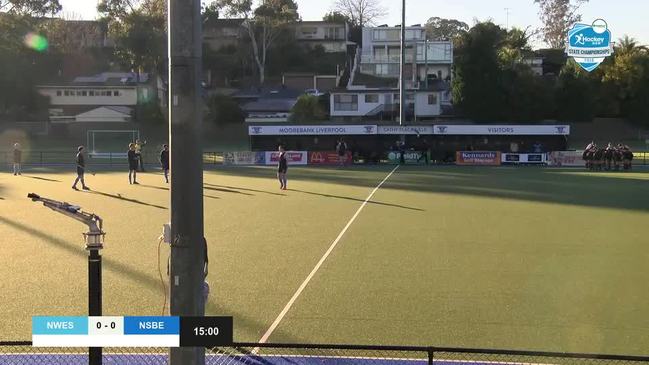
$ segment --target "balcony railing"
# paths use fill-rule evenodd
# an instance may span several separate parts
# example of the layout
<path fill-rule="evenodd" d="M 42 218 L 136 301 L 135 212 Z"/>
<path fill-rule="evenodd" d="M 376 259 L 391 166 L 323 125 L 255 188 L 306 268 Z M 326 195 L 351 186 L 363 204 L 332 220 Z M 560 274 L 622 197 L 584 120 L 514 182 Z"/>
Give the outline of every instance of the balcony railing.
<path fill-rule="evenodd" d="M 386 55 L 378 56 L 370 54 L 362 54 L 361 63 L 400 63 L 401 60 L 400 55 Z M 412 54 L 406 54 L 406 63 L 412 63 L 414 58 Z"/>

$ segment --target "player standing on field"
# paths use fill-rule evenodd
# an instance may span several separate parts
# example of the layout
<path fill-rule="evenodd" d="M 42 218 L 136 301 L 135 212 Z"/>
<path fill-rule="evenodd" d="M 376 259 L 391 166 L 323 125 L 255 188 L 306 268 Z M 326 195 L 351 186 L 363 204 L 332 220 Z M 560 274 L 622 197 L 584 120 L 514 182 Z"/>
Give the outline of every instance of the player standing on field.
<path fill-rule="evenodd" d="M 168 175 L 169 173 L 169 152 L 168 145 L 164 144 L 162 150 L 160 154 L 160 161 L 163 171 L 166 183 L 169 183 Z"/>
<path fill-rule="evenodd" d="M 338 155 L 339 159 L 340 166 L 344 166 L 346 161 L 347 155 L 346 157 L 347 151 L 347 145 L 345 141 L 341 138 L 338 143 L 336 147 L 336 151 Z"/>
<path fill-rule="evenodd" d="M 83 146 L 78 146 L 78 152 L 76 156 L 77 177 L 74 182 L 72 189 L 77 190 L 79 189 L 76 186 L 79 181 L 81 182 L 83 190 L 90 190 L 86 185 L 84 180 L 85 168 L 85 160 L 83 152 L 84 148 Z"/>
<path fill-rule="evenodd" d="M 139 159 L 136 150 L 136 143 L 129 143 L 129 149 L 127 153 L 129 169 L 129 184 L 140 184 L 136 180 L 137 171 L 138 167 L 138 163 Z"/>
<path fill-rule="evenodd" d="M 278 179 L 281 185 L 280 188 L 282 190 L 287 190 L 287 180 L 286 176 L 287 172 L 287 164 L 286 153 L 284 148 L 281 144 L 279 147 L 278 171 Z"/>
<path fill-rule="evenodd" d="M 16 142 L 13 146 L 13 168 L 14 176 L 19 175 L 21 175 L 21 168 L 22 152 L 20 148 L 20 144 Z"/>
<path fill-rule="evenodd" d="M 147 143 L 146 141 L 142 142 L 138 139 L 136 139 L 135 146 L 135 152 L 138 159 L 140 170 L 141 172 L 145 172 L 144 167 L 144 163 L 142 154 L 142 150 L 143 148 Z"/>

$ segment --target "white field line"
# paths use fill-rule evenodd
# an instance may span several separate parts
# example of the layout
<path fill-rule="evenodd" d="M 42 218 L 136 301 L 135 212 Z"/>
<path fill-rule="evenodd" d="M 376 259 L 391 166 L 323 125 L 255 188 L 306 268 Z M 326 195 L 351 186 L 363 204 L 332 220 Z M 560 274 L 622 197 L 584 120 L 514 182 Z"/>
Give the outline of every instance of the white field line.
<path fill-rule="evenodd" d="M 302 283 L 297 290 L 259 341 L 259 343 L 265 343 L 275 330 L 305 288 L 337 245 L 363 209 L 382 185 L 391 177 L 394 172 L 398 169 L 399 165 L 397 165 L 372 191 L 360 206 L 338 235 L 316 265 Z M 251 352 L 257 353 L 260 348 L 256 348 Z"/>

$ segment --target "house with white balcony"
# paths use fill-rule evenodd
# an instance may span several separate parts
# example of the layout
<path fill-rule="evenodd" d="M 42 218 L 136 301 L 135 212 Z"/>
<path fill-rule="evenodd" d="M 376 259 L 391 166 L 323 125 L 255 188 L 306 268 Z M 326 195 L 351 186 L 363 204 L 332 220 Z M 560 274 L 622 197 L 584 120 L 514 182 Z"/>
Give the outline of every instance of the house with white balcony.
<path fill-rule="evenodd" d="M 300 21 L 294 25 L 295 35 L 296 40 L 301 44 L 309 48 L 320 46 L 324 48 L 325 52 L 332 53 L 343 52 L 347 52 L 347 46 L 355 44 L 349 40 L 350 29 L 348 23 L 336 23 L 320 21 Z"/>
<path fill-rule="evenodd" d="M 438 79 L 450 81 L 452 75 L 453 53 L 453 46 L 451 41 L 431 41 L 426 39 L 425 27 L 414 25 L 406 28 L 405 72 L 407 81 L 412 82 L 414 87 L 418 83 L 427 80 Z M 382 26 L 378 27 L 367 27 L 363 29 L 363 46 L 360 57 L 360 72 L 369 75 L 380 77 L 389 77 L 398 78 L 400 73 L 401 50 L 400 45 L 400 39 L 401 27 L 396 27 Z"/>
<path fill-rule="evenodd" d="M 357 56 L 357 63 L 347 88 L 331 91 L 331 119 L 348 120 L 358 119 L 369 120 L 394 120 L 400 113 L 399 85 L 401 54 L 400 38 L 401 34 L 401 27 L 380 26 L 363 28 L 363 46 Z M 425 29 L 420 24 L 405 28 L 406 42 L 405 59 L 406 117 L 410 120 L 432 119 L 442 114 L 451 104 L 450 86 L 452 74 L 453 56 L 453 42 L 441 40 L 430 41 L 426 39 Z"/>

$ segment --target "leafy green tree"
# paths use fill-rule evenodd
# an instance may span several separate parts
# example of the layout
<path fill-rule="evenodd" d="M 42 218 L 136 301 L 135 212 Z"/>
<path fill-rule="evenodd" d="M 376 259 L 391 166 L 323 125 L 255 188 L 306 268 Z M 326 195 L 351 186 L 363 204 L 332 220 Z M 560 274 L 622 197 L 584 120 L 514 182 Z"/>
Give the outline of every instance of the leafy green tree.
<path fill-rule="evenodd" d="M 646 104 L 649 99 L 647 84 L 649 81 L 649 52 L 647 47 L 639 45 L 635 39 L 626 36 L 618 41 L 613 57 L 609 58 L 605 64 L 601 67 L 602 81 L 610 90 L 614 90 L 615 94 L 608 97 L 615 97 L 619 105 L 621 115 L 633 121 L 647 123 L 649 120 Z"/>
<path fill-rule="evenodd" d="M 331 23 L 352 23 L 350 18 L 338 11 L 333 11 L 328 13 L 323 16 L 323 21 Z"/>
<path fill-rule="evenodd" d="M 208 109 L 207 120 L 219 125 L 234 123 L 244 123 L 246 115 L 235 100 L 229 96 L 217 94 L 210 97 L 207 103 Z"/>
<path fill-rule="evenodd" d="M 156 100 L 153 100 L 139 106 L 137 115 L 138 121 L 157 125 L 166 124 L 166 119 L 165 119 L 160 107 Z"/>
<path fill-rule="evenodd" d="M 496 25 L 490 22 L 476 24 L 466 33 L 459 37 L 456 49 L 456 58 L 454 62 L 454 75 L 452 88 L 453 98 L 456 106 L 467 116 L 476 120 L 497 120 L 502 116 L 502 112 L 506 106 L 506 102 L 501 80 L 500 64 L 498 52 L 506 37 L 506 32 Z"/>
<path fill-rule="evenodd" d="M 164 72 L 167 53 L 166 6 L 165 0 L 101 0 L 98 5 L 98 10 L 108 24 L 111 35 L 115 41 L 116 45 L 115 55 L 123 66 L 138 72 Z"/>
<path fill-rule="evenodd" d="M 255 8 L 252 0 L 216 0 L 217 7 L 226 15 L 230 17 L 239 17 L 244 19 L 242 26 L 247 30 L 251 43 L 253 56 L 258 70 L 260 84 L 264 84 L 266 75 L 266 68 L 269 51 L 285 28 L 290 24 L 296 22 L 299 18 L 297 11 L 297 5 L 294 0 L 265 0 L 262 4 Z"/>
<path fill-rule="evenodd" d="M 14 15 L 29 16 L 36 17 L 56 14 L 62 10 L 59 0 L 0 0 L 0 12 Z"/>
<path fill-rule="evenodd" d="M 452 40 L 466 33 L 469 29 L 468 24 L 458 20 L 452 19 L 448 19 L 437 17 L 431 17 L 425 24 L 426 33 L 429 39 L 435 40 L 438 39 L 443 39 Z"/>
<path fill-rule="evenodd" d="M 0 15 L 0 72 L 0 114 L 4 118 L 23 119 L 47 110 L 49 102 L 47 98 L 42 96 L 36 91 L 35 86 L 43 77 L 52 71 L 51 66 L 56 59 L 56 55 L 47 51 L 47 43 L 40 30 L 43 22 L 34 17 L 48 11 L 54 11 L 60 8 L 57 1 L 6 1 L 0 0 L 0 8 L 7 12 Z M 28 44 L 24 35 L 33 34 L 33 39 L 38 40 L 38 44 Z"/>
<path fill-rule="evenodd" d="M 539 14 L 543 24 L 542 31 L 544 41 L 552 48 L 559 49 L 564 48 L 567 33 L 573 24 L 581 20 L 581 16 L 578 12 L 580 6 L 589 0 L 534 0 L 535 3 L 539 5 Z"/>
<path fill-rule="evenodd" d="M 292 110 L 291 121 L 303 123 L 324 120 L 327 118 L 326 112 L 319 99 L 317 96 L 309 95 L 301 95 Z"/>
<path fill-rule="evenodd" d="M 560 73 L 556 91 L 557 115 L 559 119 L 566 121 L 591 121 L 596 113 L 596 103 L 597 97 L 596 92 L 597 82 L 573 60 L 569 60 Z"/>

